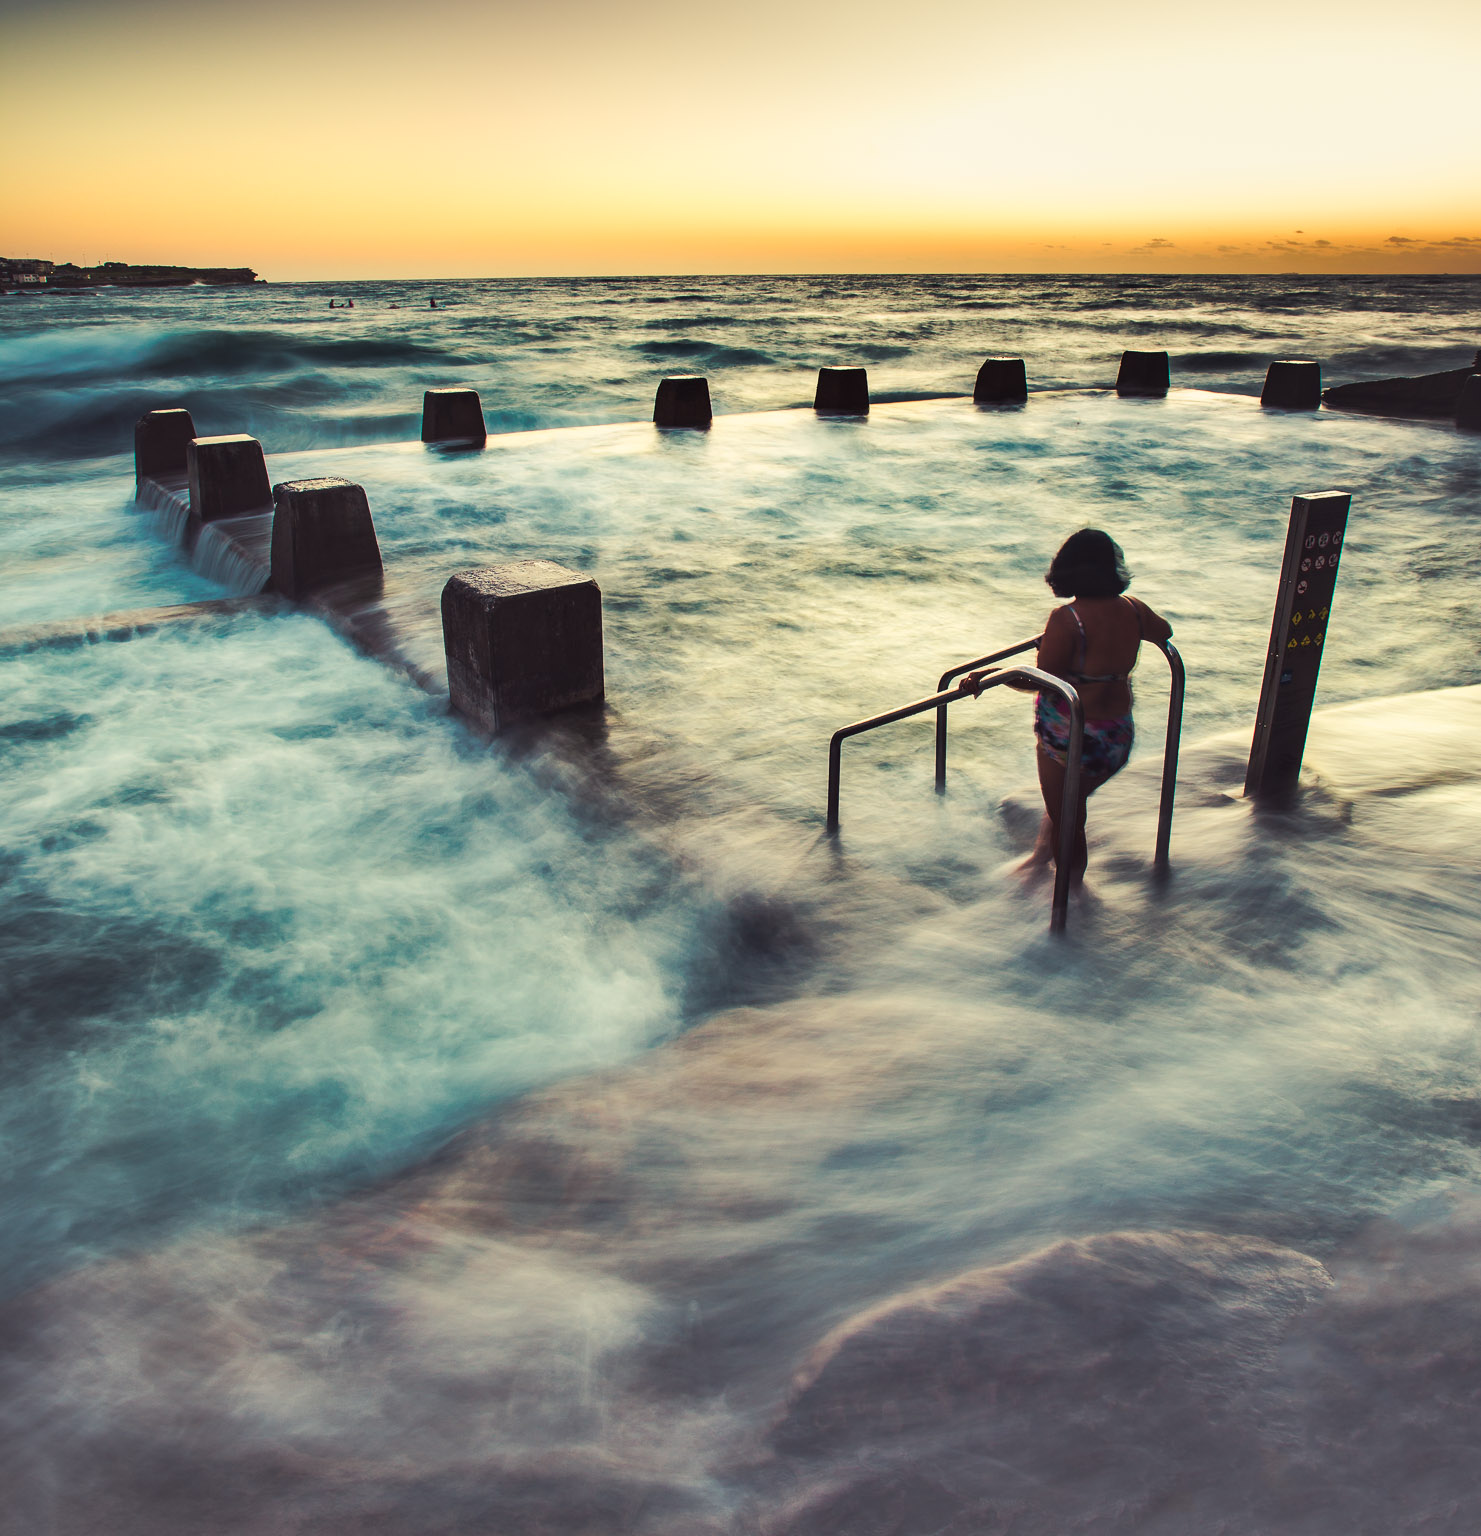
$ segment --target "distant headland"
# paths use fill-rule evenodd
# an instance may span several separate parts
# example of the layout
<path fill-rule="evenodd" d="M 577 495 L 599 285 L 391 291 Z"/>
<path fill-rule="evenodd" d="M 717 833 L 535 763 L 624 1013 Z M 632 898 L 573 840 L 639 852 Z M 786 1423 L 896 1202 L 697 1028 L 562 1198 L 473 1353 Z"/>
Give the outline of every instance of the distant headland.
<path fill-rule="evenodd" d="M 0 258 L 0 291 L 16 292 L 79 291 L 107 287 L 151 288 L 184 287 L 199 283 L 209 285 L 249 285 L 263 281 L 251 268 L 201 268 L 178 266 L 135 265 L 111 261 L 90 267 L 30 258 Z"/>

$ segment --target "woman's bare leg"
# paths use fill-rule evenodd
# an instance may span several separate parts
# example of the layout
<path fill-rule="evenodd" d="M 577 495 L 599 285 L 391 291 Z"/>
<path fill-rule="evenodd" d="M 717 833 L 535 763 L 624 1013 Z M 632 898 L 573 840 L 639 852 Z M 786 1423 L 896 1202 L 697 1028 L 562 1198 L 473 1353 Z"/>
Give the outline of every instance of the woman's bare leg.
<path fill-rule="evenodd" d="M 1065 767 L 1041 751 L 1037 755 L 1040 785 L 1046 808 L 1046 820 L 1049 831 L 1049 857 L 1057 862 L 1060 839 L 1059 819 L 1063 802 Z M 1088 858 L 1085 828 L 1088 796 L 1106 780 L 1103 776 L 1086 775 L 1082 772 L 1070 871 L 1072 883 L 1082 882 Z"/>

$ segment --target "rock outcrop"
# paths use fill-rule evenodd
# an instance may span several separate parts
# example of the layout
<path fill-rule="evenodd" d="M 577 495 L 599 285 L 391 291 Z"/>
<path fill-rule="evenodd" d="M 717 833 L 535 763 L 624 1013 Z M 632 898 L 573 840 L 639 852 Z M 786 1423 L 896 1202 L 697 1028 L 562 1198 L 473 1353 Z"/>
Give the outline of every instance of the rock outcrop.
<path fill-rule="evenodd" d="M 1362 381 L 1326 388 L 1322 397 L 1329 407 L 1380 415 L 1429 419 L 1454 419 L 1461 391 L 1467 379 L 1481 368 L 1481 349 L 1471 367 L 1426 375 Z"/>

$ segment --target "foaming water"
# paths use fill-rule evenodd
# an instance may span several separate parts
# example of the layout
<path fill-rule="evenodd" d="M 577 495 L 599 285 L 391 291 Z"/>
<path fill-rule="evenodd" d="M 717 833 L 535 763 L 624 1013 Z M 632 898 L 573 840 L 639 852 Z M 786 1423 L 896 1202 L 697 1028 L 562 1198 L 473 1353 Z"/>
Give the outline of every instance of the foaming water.
<path fill-rule="evenodd" d="M 1481 1063 L 1476 1050 L 1481 703 L 1474 538 L 1481 482 L 1472 442 L 1436 426 L 1262 413 L 1251 399 L 1184 389 L 1157 403 L 1081 391 L 987 412 L 956 400 L 882 406 L 864 422 L 731 412 L 701 434 L 628 423 L 502 434 L 482 454 L 431 453 L 414 442 L 344 448 L 310 404 L 269 447 L 272 479 L 340 473 L 367 486 L 408 658 L 435 682 L 432 698 L 288 611 L 6 661 L 0 923 L 6 1007 L 0 1529 L 148 1533 L 636 1531 L 666 1536 L 1356 1532 L 1473 1532 L 1481 1262 Z M 491 350 L 526 426 L 559 420 L 561 372 L 616 359 L 578 407 L 637 414 L 656 370 L 733 350 L 738 399 L 758 403 L 826 340 L 867 345 L 876 388 L 907 391 L 1024 327 L 1079 367 L 1123 338 L 1196 333 L 1214 383 L 1274 336 L 1451 361 L 1473 287 L 1305 284 L 825 281 L 467 286 L 434 321 L 460 347 Z M 1026 700 L 997 698 L 955 710 L 949 794 L 932 794 L 930 726 L 914 721 L 845 748 L 842 838 L 821 836 L 824 748 L 833 727 L 931 690 L 941 669 L 1041 626 L 1047 555 L 1085 522 L 1122 539 L 1141 595 L 1172 618 L 1191 680 L 1170 881 L 1150 876 L 1166 670 L 1149 654 L 1138 669 L 1138 755 L 1093 802 L 1091 883 L 1062 941 L 1047 934 L 1047 886 L 1011 872 L 1039 817 Z M 439 586 L 460 566 L 539 555 L 592 572 L 605 593 L 609 712 L 493 749 L 472 740 L 437 700 Z M 30 621 L 214 592 L 128 503 L 129 464 L 8 469 L 2 594 Z M 1239 794 L 1290 495 L 1335 487 L 1355 497 L 1302 797 L 1285 812 L 1256 811 Z M 230 408 L 296 374 L 340 377 L 337 409 L 386 408 L 422 361 L 373 356 L 360 380 L 262 320 L 302 291 L 227 296 L 172 342 L 119 334 L 117 369 L 211 367 Z M 380 318 L 359 289 L 344 343 Z M 57 367 L 87 377 L 86 335 Z M 145 331 L 169 301 L 139 298 Z"/>
<path fill-rule="evenodd" d="M 116 460 L 101 473 L 70 476 L 58 483 L 36 482 L 4 490 L 0 522 L 0 630 L 45 621 L 87 616 L 111 610 L 218 597 L 222 588 L 190 570 L 172 539 L 159 538 L 153 515 L 134 508 L 131 468 Z"/>
<path fill-rule="evenodd" d="M 382 1191 L 255 1235 L 201 1238 L 78 1272 L 10 1311 L 15 1505 L 44 1527 L 81 1530 L 96 1498 L 144 1509 L 155 1531 L 231 1520 L 225 1491 L 251 1483 L 241 1529 L 376 1522 L 391 1530 L 630 1528 L 665 1531 L 1060 1530 L 1069 1518 L 1127 1532 L 1163 1528 L 1167 1505 L 1239 1532 L 1346 1530 L 1371 1507 L 1459 1532 L 1473 1515 L 1468 1433 L 1451 1422 L 1436 1465 L 1419 1429 L 1474 1368 L 1475 1182 L 1477 1178 L 1475 984 L 1471 972 L 1434 964 L 1481 916 L 1452 849 L 1481 813 L 1475 774 L 1456 777 L 1479 708 L 1473 691 L 1357 710 L 1314 744 L 1326 781 L 1274 838 L 1228 790 L 1239 753 L 1215 743 L 1190 755 L 1185 853 L 1170 897 L 1148 891 L 1131 856 L 1155 777 L 1134 774 L 1129 805 L 1099 819 L 1100 906 L 1078 908 L 1069 946 L 1053 944 L 1008 883 L 955 902 L 894 901 L 846 990 L 720 1014 L 627 1067 L 534 1094 Z M 1436 773 L 1404 757 L 1406 724 L 1440 748 Z M 1388 752 L 1352 759 L 1346 737 L 1388 731 Z M 1313 1476 L 1333 1483 L 1318 1507 L 1304 1495 Z"/>
<path fill-rule="evenodd" d="M 269 562 L 267 558 L 273 518 L 269 512 L 207 524 L 201 530 L 192 555 L 192 564 L 206 579 L 236 595 L 255 595 L 264 590 L 268 580 Z"/>
<path fill-rule="evenodd" d="M 645 885 L 642 858 L 616 859 L 604 897 L 570 907 L 566 893 L 609 840 L 579 828 L 517 770 L 501 769 L 395 680 L 354 659 L 313 620 L 287 617 L 8 661 L 3 931 L 8 1037 L 6 1271 L 9 1287 L 96 1243 L 231 1208 L 241 1217 L 394 1166 L 494 1099 L 560 1071 L 610 1058 L 673 1028 L 672 966 L 680 919 Z"/>

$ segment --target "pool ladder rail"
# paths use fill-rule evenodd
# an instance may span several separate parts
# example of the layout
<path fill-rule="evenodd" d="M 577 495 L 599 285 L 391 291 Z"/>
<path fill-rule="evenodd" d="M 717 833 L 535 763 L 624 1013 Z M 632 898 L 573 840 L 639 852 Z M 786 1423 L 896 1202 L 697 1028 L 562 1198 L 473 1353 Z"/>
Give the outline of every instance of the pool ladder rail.
<path fill-rule="evenodd" d="M 975 698 L 1002 684 L 1025 683 L 1060 696 L 1068 707 L 1070 726 L 1050 929 L 1062 933 L 1067 921 L 1070 859 L 1073 842 L 1083 750 L 1084 711 L 1077 690 L 1069 683 L 1032 665 L 997 666 L 1013 657 L 1038 648 L 1043 636 L 1039 635 L 954 667 L 942 674 L 935 694 L 840 728 L 830 739 L 826 828 L 830 835 L 838 832 L 842 742 L 848 738 L 932 710 L 936 712 L 935 788 L 940 794 L 946 787 L 948 706 L 963 698 Z M 1182 658 L 1170 640 L 1149 643 L 1164 654 L 1172 670 L 1154 868 L 1159 875 L 1167 871 L 1186 678 Z M 990 670 L 977 689 L 952 683 L 967 673 Z"/>

